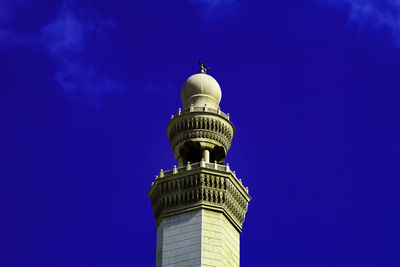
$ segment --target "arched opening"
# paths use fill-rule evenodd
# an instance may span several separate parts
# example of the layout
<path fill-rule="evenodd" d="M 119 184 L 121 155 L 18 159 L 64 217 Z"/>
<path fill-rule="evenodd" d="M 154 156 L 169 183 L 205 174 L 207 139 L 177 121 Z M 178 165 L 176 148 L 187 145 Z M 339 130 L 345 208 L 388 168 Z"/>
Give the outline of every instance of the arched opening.
<path fill-rule="evenodd" d="M 195 163 L 200 162 L 203 156 L 206 162 L 214 163 L 215 161 L 219 164 L 224 164 L 226 155 L 224 147 L 220 146 L 216 146 L 212 149 L 206 149 L 210 152 L 207 160 L 207 156 L 204 152 L 205 148 L 204 147 L 202 148 L 199 142 L 187 141 L 186 141 L 182 147 L 180 149 L 180 157 L 181 155 L 183 165 L 185 165 L 189 162 L 191 163 Z"/>
<path fill-rule="evenodd" d="M 200 162 L 202 157 L 202 152 L 200 148 L 200 144 L 192 141 L 187 141 L 180 150 L 180 155 L 182 156 L 183 160 L 183 164 L 186 165 L 187 163 L 188 162 L 193 163 Z"/>
<path fill-rule="evenodd" d="M 220 164 L 224 164 L 226 155 L 225 150 L 222 146 L 215 146 L 213 150 L 211 151 L 210 156 L 210 162 L 212 162 L 212 163 L 216 161 Z"/>

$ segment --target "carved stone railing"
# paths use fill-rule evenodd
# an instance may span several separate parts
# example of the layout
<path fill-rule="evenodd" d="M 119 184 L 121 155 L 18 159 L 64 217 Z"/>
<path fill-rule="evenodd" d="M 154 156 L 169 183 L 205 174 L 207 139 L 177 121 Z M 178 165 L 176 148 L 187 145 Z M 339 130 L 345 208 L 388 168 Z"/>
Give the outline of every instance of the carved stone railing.
<path fill-rule="evenodd" d="M 236 177 L 236 176 L 235 172 L 230 170 L 229 164 L 223 165 L 215 163 L 210 163 L 204 162 L 202 159 L 202 161 L 195 163 L 191 164 L 189 163 L 185 166 L 179 167 L 178 169 L 175 165 L 173 169 L 165 171 L 161 169 L 159 176 L 156 176 L 156 178 L 161 177 L 167 176 L 175 174 L 180 173 L 193 169 L 202 168 L 200 167 L 205 168 L 217 170 L 221 171 L 230 172 Z"/>
<path fill-rule="evenodd" d="M 189 170 L 200 168 L 206 168 L 220 171 L 232 173 L 232 175 L 237 179 L 235 171 L 231 171 L 230 167 L 228 163 L 225 165 L 214 163 L 210 163 L 204 162 L 202 159 L 202 161 L 195 163 L 191 164 L 189 163 L 185 166 L 184 166 L 178 168 L 175 166 L 170 170 L 165 171 L 161 168 L 159 175 L 156 175 L 156 179 L 161 178 L 159 177 L 164 177 L 185 172 Z M 242 182 L 241 179 L 238 179 L 239 182 L 242 186 Z M 243 187 L 248 193 L 248 187 Z"/>
<path fill-rule="evenodd" d="M 197 208 L 206 208 L 224 213 L 226 216 L 238 230 L 240 232 L 247 211 L 248 203 L 251 199 L 248 193 L 248 188 L 243 186 L 241 180 L 237 179 L 235 173 L 230 170 L 229 165 L 221 165 L 214 163 L 206 163 L 203 161 L 199 163 L 189 164 L 186 166 L 167 171 L 160 171 L 160 176 L 156 176 L 156 180 L 152 185 L 149 194 L 151 201 L 155 218 L 158 225 L 165 217 Z"/>
<path fill-rule="evenodd" d="M 189 108 L 183 109 L 183 110 L 179 108 L 178 112 L 176 115 L 172 115 L 171 118 L 174 118 L 174 116 L 179 116 L 182 114 L 184 114 L 192 112 L 206 112 L 215 114 L 219 115 L 224 118 L 228 120 L 230 120 L 230 116 L 229 113 L 226 114 L 219 109 L 221 108 L 216 109 L 205 106 L 201 107 L 197 106 L 190 106 Z"/>

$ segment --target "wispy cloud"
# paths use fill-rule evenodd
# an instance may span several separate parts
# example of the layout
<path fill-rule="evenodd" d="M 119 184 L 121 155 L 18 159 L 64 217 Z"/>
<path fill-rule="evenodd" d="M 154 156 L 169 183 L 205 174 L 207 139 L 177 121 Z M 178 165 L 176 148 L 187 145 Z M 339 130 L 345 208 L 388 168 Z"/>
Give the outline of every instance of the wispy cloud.
<path fill-rule="evenodd" d="M 90 49 L 89 40 L 89 36 L 94 37 L 99 40 L 105 39 L 105 32 L 114 26 L 113 21 L 101 18 L 98 13 L 91 9 L 84 9 L 77 6 L 74 1 L 64 1 L 53 20 L 36 32 L 28 34 L 16 32 L 12 28 L 0 30 L 0 42 L 5 42 L 12 45 L 18 44 L 22 44 L 30 46 L 34 44 L 45 50 L 48 55 L 53 61 L 56 67 L 54 78 L 58 85 L 64 90 L 74 97 L 86 96 L 92 104 L 97 105 L 100 97 L 107 92 L 121 91 L 124 87 L 121 83 L 109 77 L 94 62 L 84 61 L 83 56 Z M 8 23 L 12 22 L 12 15 L 13 9 L 8 0 L 0 0 L 0 7 L 3 6 L 7 7 Z"/>
<path fill-rule="evenodd" d="M 206 22 L 211 22 L 215 21 L 218 17 L 225 15 L 229 15 L 233 14 L 238 11 L 239 4 L 239 0 L 188 0 L 190 3 L 196 5 L 200 7 L 199 11 L 200 11 L 201 18 Z"/>
<path fill-rule="evenodd" d="M 363 26 L 371 27 L 375 29 L 379 29 L 385 27 L 389 29 L 392 33 L 394 41 L 400 46 L 400 0 L 317 0 L 318 2 L 323 3 L 327 3 L 333 6 L 339 7 L 348 12 L 350 21 L 355 22 Z"/>
<path fill-rule="evenodd" d="M 54 78 L 64 90 L 78 96 L 82 94 L 86 95 L 93 104 L 97 103 L 98 98 L 106 92 L 123 90 L 122 84 L 100 73 L 98 67 L 94 64 L 86 63 L 80 58 L 88 49 L 87 36 L 94 35 L 103 35 L 105 31 L 114 25 L 113 21 L 101 19 L 98 14 L 92 10 L 82 10 L 75 7 L 69 2 L 65 2 L 55 19 L 42 29 L 41 36 L 45 47 L 50 55 L 58 64 L 58 68 Z"/>
<path fill-rule="evenodd" d="M 63 53 L 79 52 L 83 48 L 85 35 L 92 30 L 88 27 L 86 23 L 80 20 L 74 12 L 67 7 L 60 8 L 60 10 L 58 15 L 54 21 L 45 26 L 42 30 L 42 34 L 44 38 L 44 43 L 49 50 L 52 54 Z"/>

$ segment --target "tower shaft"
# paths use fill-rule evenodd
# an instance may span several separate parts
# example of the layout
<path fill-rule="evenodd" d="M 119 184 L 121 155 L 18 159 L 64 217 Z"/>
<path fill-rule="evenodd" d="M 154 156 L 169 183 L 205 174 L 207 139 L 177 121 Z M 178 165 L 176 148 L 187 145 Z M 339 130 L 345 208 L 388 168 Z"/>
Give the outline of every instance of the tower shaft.
<path fill-rule="evenodd" d="M 157 244 L 156 267 L 177 266 L 240 266 L 240 235 L 250 199 L 248 190 L 230 169 L 229 165 L 224 162 L 234 134 L 234 128 L 229 119 L 229 115 L 224 114 L 219 108 L 221 93 L 218 83 L 209 75 L 202 73 L 191 76 L 183 86 L 181 94 L 185 109 L 178 112 L 171 120 L 166 129 L 175 158 L 178 162 L 178 166 L 168 171 L 161 170 L 159 175 L 153 183 L 149 192 L 157 229 Z"/>
<path fill-rule="evenodd" d="M 172 216 L 164 219 L 157 229 L 157 254 L 156 267 L 167 266 L 239 266 L 240 260 L 240 240 L 240 234 L 221 213 L 206 209 L 199 209 Z"/>

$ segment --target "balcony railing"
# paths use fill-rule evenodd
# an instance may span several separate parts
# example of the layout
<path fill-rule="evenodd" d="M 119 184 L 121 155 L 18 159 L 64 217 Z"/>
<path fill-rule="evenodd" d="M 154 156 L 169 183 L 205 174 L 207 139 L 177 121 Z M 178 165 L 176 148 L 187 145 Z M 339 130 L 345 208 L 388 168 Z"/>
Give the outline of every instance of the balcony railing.
<path fill-rule="evenodd" d="M 159 174 L 160 175 L 156 176 L 156 179 L 181 173 L 194 169 L 200 168 L 204 168 L 216 170 L 230 173 L 237 179 L 235 171 L 231 171 L 228 163 L 225 165 L 218 164 L 215 162 L 216 163 L 211 163 L 205 162 L 203 159 L 199 162 L 191 164 L 189 162 L 186 166 L 182 166 L 178 168 L 175 165 L 172 170 L 164 171 L 161 169 Z M 238 179 L 239 182 L 245 189 L 248 193 L 248 188 L 243 186 L 242 183 L 241 179 Z"/>
<path fill-rule="evenodd" d="M 216 114 L 228 120 L 230 119 L 230 117 L 229 113 L 226 114 L 219 109 L 221 108 L 216 109 L 208 107 L 206 105 L 202 107 L 194 106 L 190 106 L 189 108 L 183 109 L 183 110 L 179 108 L 178 112 L 175 116 L 179 116 L 182 114 L 184 114 L 192 112 L 206 112 Z M 173 116 L 172 114 L 172 118 L 174 118 L 174 114 Z"/>

